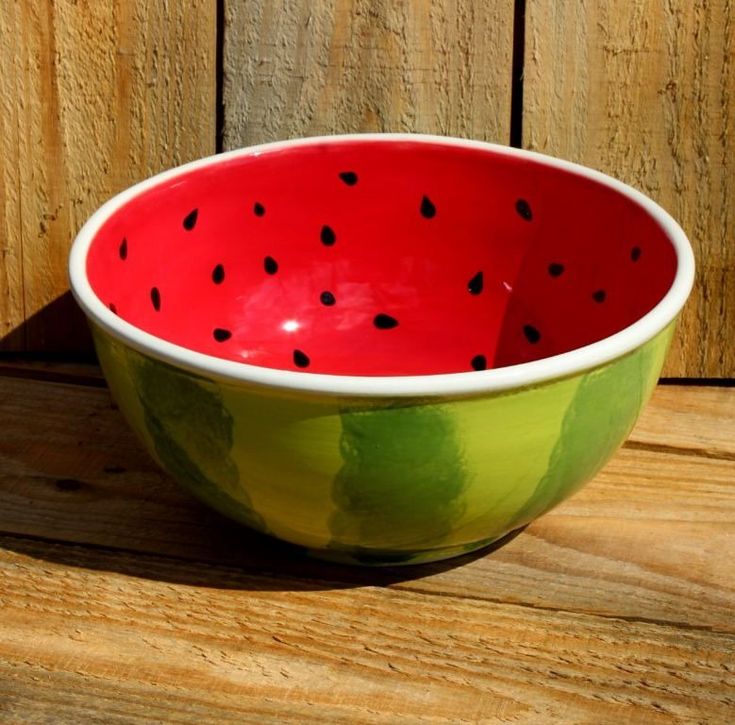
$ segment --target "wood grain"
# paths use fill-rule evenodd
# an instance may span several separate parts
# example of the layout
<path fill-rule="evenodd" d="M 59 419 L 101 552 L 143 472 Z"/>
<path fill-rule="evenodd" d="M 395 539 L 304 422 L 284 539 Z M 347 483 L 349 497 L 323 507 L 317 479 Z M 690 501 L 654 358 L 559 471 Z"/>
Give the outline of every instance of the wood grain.
<path fill-rule="evenodd" d="M 688 719 L 725 721 L 735 701 L 735 673 L 732 666 L 735 636 L 557 611 L 540 611 L 511 604 L 367 586 L 352 588 L 323 587 L 298 578 L 230 572 L 230 587 L 212 586 L 211 567 L 193 563 L 180 565 L 149 556 L 150 579 L 125 574 L 130 555 L 38 542 L 17 553 L 12 539 L 0 538 L 0 568 L 3 596 L 3 626 L 0 630 L 0 692 L 8 692 L 7 717 L 42 708 L 68 720 L 80 717 L 94 703 L 110 701 L 112 714 L 192 722 L 208 711 L 210 720 L 244 718 L 250 721 L 395 722 L 400 718 L 461 722 L 491 721 L 660 722 Z M 181 565 L 201 576 L 199 587 L 159 581 L 159 572 Z M 101 570 L 100 557 L 111 559 L 120 574 Z M 64 564 L 49 563 L 48 557 L 60 559 L 57 549 L 63 549 Z"/>
<path fill-rule="evenodd" d="M 660 3 L 649 0 L 566 2 L 527 0 L 524 79 L 523 137 L 525 147 L 584 163 L 620 177 L 656 199 L 680 222 L 694 244 L 698 267 L 695 291 L 685 311 L 665 374 L 671 376 L 706 377 L 735 377 L 735 162 L 735 69 L 732 62 L 735 45 L 735 5 L 729 0 Z"/>
<path fill-rule="evenodd" d="M 433 0 L 393 3 L 382 0 L 326 0 L 316 3 L 307 0 L 247 1 L 225 0 L 223 99 L 225 106 L 224 145 L 228 148 L 291 137 L 334 133 L 380 131 L 437 133 L 509 142 L 513 9 L 513 0 Z"/>
<path fill-rule="evenodd" d="M 130 184 L 165 168 L 215 151 L 215 0 L 163 4 L 152 0 L 42 0 L 38 2 L 11 1 L 0 4 L 0 170 L 0 344 L 7 349 L 76 350 L 88 343 L 85 325 L 68 296 L 53 304 L 67 290 L 66 259 L 70 242 L 86 218 L 100 203 Z"/>
<path fill-rule="evenodd" d="M 734 633 L 735 581 L 731 565 L 735 527 L 735 389 L 660 387 L 626 446 L 590 485 L 497 551 L 451 563 L 377 573 L 305 561 L 289 549 L 223 520 L 191 499 L 154 465 L 132 437 L 104 389 L 0 378 L 0 408 L 9 422 L 0 443 L 0 532 L 229 565 L 241 571 L 279 570 L 284 576 L 307 575 L 321 581 L 387 585 L 399 588 L 512 603 L 533 608 L 569 611 Z M 141 563 L 136 575 L 146 576 L 147 564 Z"/>

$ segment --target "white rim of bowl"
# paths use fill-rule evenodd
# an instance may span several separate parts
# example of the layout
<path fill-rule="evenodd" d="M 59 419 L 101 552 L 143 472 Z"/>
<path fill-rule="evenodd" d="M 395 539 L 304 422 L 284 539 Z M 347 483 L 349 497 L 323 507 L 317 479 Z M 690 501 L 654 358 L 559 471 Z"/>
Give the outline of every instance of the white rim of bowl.
<path fill-rule="evenodd" d="M 69 273 L 72 292 L 87 316 L 96 324 L 119 341 L 149 356 L 206 377 L 301 392 L 345 396 L 398 397 L 409 396 L 442 397 L 502 391 L 530 386 L 557 378 L 564 378 L 612 361 L 638 348 L 653 338 L 677 317 L 691 290 L 694 278 L 694 255 L 687 237 L 676 221 L 661 207 L 636 189 L 599 171 L 539 153 L 486 142 L 442 136 L 400 134 L 357 134 L 310 137 L 257 145 L 204 158 L 158 174 L 123 191 L 101 206 L 82 227 L 73 244 L 69 260 Z M 117 316 L 97 296 L 88 281 L 86 263 L 89 248 L 101 227 L 118 209 L 152 188 L 193 171 L 218 165 L 234 159 L 305 146 L 329 144 L 338 145 L 365 141 L 381 143 L 412 142 L 479 150 L 529 160 L 585 178 L 614 190 L 644 209 L 661 227 L 674 248 L 677 260 L 675 277 L 668 291 L 654 308 L 626 328 L 597 342 L 556 355 L 525 363 L 480 371 L 404 376 L 358 376 L 301 372 L 262 367 L 220 358 L 188 349 L 150 334 Z"/>

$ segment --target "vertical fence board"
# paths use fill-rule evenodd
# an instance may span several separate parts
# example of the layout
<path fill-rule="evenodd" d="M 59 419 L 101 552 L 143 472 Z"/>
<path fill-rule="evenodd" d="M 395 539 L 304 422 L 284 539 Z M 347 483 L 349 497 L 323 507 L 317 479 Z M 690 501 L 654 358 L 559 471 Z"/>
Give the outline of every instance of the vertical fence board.
<path fill-rule="evenodd" d="M 661 203 L 681 223 L 694 245 L 699 265 L 695 290 L 683 315 L 665 374 L 690 377 L 733 377 L 735 373 L 735 61 L 735 3 L 728 0 L 659 3 L 653 0 L 601 0 L 558 2 L 551 0 L 527 0 L 525 49 L 523 134 L 525 147 L 591 165 L 631 183 Z"/>
<path fill-rule="evenodd" d="M 75 351 L 86 344 L 86 330 L 66 292 L 66 260 L 71 240 L 85 219 L 101 202 L 132 183 L 162 169 L 215 151 L 216 41 L 216 0 L 195 0 L 185 3 L 161 3 L 156 0 L 9 0 L 0 6 L 0 145 L 0 253 L 0 347 L 8 349 Z"/>
<path fill-rule="evenodd" d="M 378 131 L 439 133 L 508 142 L 510 125 L 510 90 L 513 35 L 513 0 L 429 0 L 393 3 L 386 0 L 244 0 L 225 0 L 224 77 L 225 128 L 224 143 L 227 148 L 290 137 L 334 133 Z"/>

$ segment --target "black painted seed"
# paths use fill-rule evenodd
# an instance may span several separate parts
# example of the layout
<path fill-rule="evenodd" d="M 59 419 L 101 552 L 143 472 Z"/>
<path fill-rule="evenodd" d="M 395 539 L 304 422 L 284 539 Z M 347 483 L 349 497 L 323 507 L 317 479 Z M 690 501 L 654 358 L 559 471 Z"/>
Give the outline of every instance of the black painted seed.
<path fill-rule="evenodd" d="M 296 348 L 293 352 L 293 361 L 296 366 L 300 368 L 305 368 L 309 366 L 310 360 L 308 356 L 302 351 Z"/>
<path fill-rule="evenodd" d="M 336 241 L 336 235 L 333 229 L 329 225 L 324 225 L 321 229 L 320 236 L 321 242 L 326 246 L 332 246 Z"/>
<path fill-rule="evenodd" d="M 523 330 L 525 336 L 529 343 L 534 344 L 538 343 L 541 339 L 541 335 L 537 328 L 531 325 L 526 324 L 528 325 L 524 325 Z"/>
<path fill-rule="evenodd" d="M 264 259 L 264 269 L 267 274 L 272 275 L 276 274 L 278 270 L 278 264 L 276 260 L 270 256 L 266 256 Z"/>
<path fill-rule="evenodd" d="M 431 201 L 427 196 L 423 196 L 420 207 L 420 211 L 422 215 L 426 218 L 433 218 L 436 213 L 436 209 L 434 205 Z"/>
<path fill-rule="evenodd" d="M 232 335 L 231 331 L 223 328 L 215 328 L 213 331 L 213 336 L 216 341 L 221 343 L 227 341 Z"/>
<path fill-rule="evenodd" d="M 640 259 L 642 251 L 640 247 L 636 246 L 634 246 L 631 250 L 631 254 L 630 254 L 632 262 L 636 262 Z"/>
<path fill-rule="evenodd" d="M 557 263 L 551 263 L 548 267 L 548 273 L 553 277 L 559 277 L 564 272 L 565 268 L 563 264 Z"/>
<path fill-rule="evenodd" d="M 212 272 L 212 281 L 216 284 L 221 284 L 224 280 L 225 276 L 225 272 L 224 268 L 222 264 L 217 264 L 214 268 Z"/>
<path fill-rule="evenodd" d="M 352 186 L 356 184 L 358 180 L 357 174 L 353 171 L 345 171 L 347 172 L 342 172 L 338 175 L 342 181 L 349 186 Z"/>
<path fill-rule="evenodd" d="M 592 296 L 595 302 L 599 303 L 603 303 L 606 298 L 606 293 L 604 289 L 600 289 L 593 292 Z"/>
<path fill-rule="evenodd" d="M 121 260 L 126 260 L 128 252 L 128 243 L 126 238 L 123 238 L 121 243 L 119 247 L 119 256 Z"/>
<path fill-rule="evenodd" d="M 114 314 L 118 314 L 116 306 L 114 303 L 109 303 L 109 308 Z"/>
<path fill-rule="evenodd" d="M 328 291 L 323 291 L 320 296 L 320 300 L 323 305 L 328 306 L 333 306 L 336 302 L 335 296 L 332 292 Z"/>
<path fill-rule="evenodd" d="M 484 283 L 483 274 L 481 270 L 469 280 L 468 285 L 468 291 L 474 295 L 478 295 L 482 292 Z"/>
<path fill-rule="evenodd" d="M 471 363 L 472 368 L 477 371 L 484 370 L 487 368 L 487 360 L 485 356 L 480 354 L 472 358 Z"/>
<path fill-rule="evenodd" d="M 156 311 L 160 311 L 161 307 L 161 297 L 160 292 L 157 287 L 153 287 L 150 291 L 150 298 L 153 306 Z"/>
<path fill-rule="evenodd" d="M 183 219 L 183 226 L 187 231 L 191 231 L 195 226 L 197 222 L 198 213 L 198 209 L 194 209 Z"/>
<path fill-rule="evenodd" d="M 395 328 L 399 324 L 397 319 L 389 315 L 382 313 L 375 315 L 373 322 L 376 328 L 381 329 L 390 329 Z"/>
<path fill-rule="evenodd" d="M 254 206 L 253 207 L 253 211 L 256 216 L 262 217 L 265 213 L 265 207 L 259 202 L 255 202 Z"/>
<path fill-rule="evenodd" d="M 524 199 L 521 198 L 516 201 L 515 207 L 517 212 L 523 219 L 527 221 L 532 221 L 533 215 L 529 202 Z"/>

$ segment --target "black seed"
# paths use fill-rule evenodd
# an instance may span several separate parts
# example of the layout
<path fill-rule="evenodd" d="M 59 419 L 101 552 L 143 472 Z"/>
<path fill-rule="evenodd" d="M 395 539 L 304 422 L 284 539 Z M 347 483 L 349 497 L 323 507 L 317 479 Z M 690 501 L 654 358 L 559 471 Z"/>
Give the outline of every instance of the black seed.
<path fill-rule="evenodd" d="M 606 298 L 606 293 L 604 289 L 600 289 L 593 292 L 592 296 L 595 302 L 599 303 L 603 303 Z"/>
<path fill-rule="evenodd" d="M 469 280 L 468 285 L 468 291 L 474 295 L 478 295 L 482 292 L 484 280 L 483 279 L 483 272 L 481 271 L 474 276 Z"/>
<path fill-rule="evenodd" d="M 376 328 L 381 329 L 390 329 L 395 328 L 399 324 L 397 319 L 389 315 L 382 313 L 375 315 L 373 322 Z"/>
<path fill-rule="evenodd" d="M 557 263 L 551 263 L 548 267 L 548 273 L 553 277 L 557 277 L 564 273 L 565 268 L 563 264 Z"/>
<path fill-rule="evenodd" d="M 523 219 L 527 221 L 531 221 L 533 217 L 532 211 L 528 202 L 524 199 L 517 199 L 515 206 L 517 212 Z"/>
<path fill-rule="evenodd" d="M 125 260 L 127 258 L 128 250 L 128 246 L 127 239 L 123 238 L 121 243 L 119 247 L 119 256 L 121 260 Z"/>
<path fill-rule="evenodd" d="M 320 296 L 320 300 L 323 305 L 328 306 L 333 306 L 336 302 L 335 296 L 332 292 L 328 291 L 323 291 Z"/>
<path fill-rule="evenodd" d="M 212 281 L 216 284 L 220 284 L 224 281 L 225 275 L 224 268 L 222 264 L 217 264 L 214 268 L 212 272 Z"/>
<path fill-rule="evenodd" d="M 320 235 L 321 242 L 326 246 L 330 246 L 334 244 L 336 240 L 336 236 L 335 233 L 331 227 L 327 225 L 324 225 L 321 230 Z"/>
<path fill-rule="evenodd" d="M 253 211 L 256 216 L 262 217 L 265 213 L 265 207 L 259 202 L 255 202 L 254 206 L 253 207 Z"/>
<path fill-rule="evenodd" d="M 153 306 L 156 311 L 160 311 L 161 307 L 161 297 L 160 292 L 157 287 L 153 287 L 150 291 L 150 298 Z"/>
<path fill-rule="evenodd" d="M 114 314 L 118 314 L 116 306 L 114 303 L 109 303 L 109 308 Z"/>
<path fill-rule="evenodd" d="M 642 251 L 640 247 L 636 246 L 634 246 L 631 250 L 630 256 L 631 256 L 631 261 L 636 262 L 640 259 Z"/>
<path fill-rule="evenodd" d="M 310 360 L 308 356 L 301 350 L 295 349 L 293 352 L 293 361 L 296 366 L 300 368 L 305 368 L 309 366 Z"/>
<path fill-rule="evenodd" d="M 487 368 L 487 361 L 484 355 L 479 354 L 472 358 L 471 363 L 472 368 L 477 371 L 484 370 Z"/>
<path fill-rule="evenodd" d="M 352 186 L 356 184 L 358 180 L 358 177 L 356 173 L 352 171 L 347 171 L 346 172 L 342 172 L 338 175 L 342 181 L 349 186 Z"/>
<path fill-rule="evenodd" d="M 278 270 L 278 264 L 275 259 L 270 256 L 266 256 L 264 260 L 264 269 L 267 274 L 272 275 L 276 274 Z"/>
<path fill-rule="evenodd" d="M 191 231 L 195 226 L 197 222 L 198 213 L 198 209 L 194 209 L 184 218 L 183 223 L 184 228 L 188 231 Z"/>
<path fill-rule="evenodd" d="M 216 341 L 221 343 L 227 341 L 232 335 L 231 331 L 223 328 L 215 328 L 213 331 L 213 336 Z"/>
<path fill-rule="evenodd" d="M 422 215 L 426 218 L 433 218 L 436 213 L 436 209 L 434 205 L 431 201 L 427 196 L 423 196 L 420 207 L 420 211 Z"/>
<path fill-rule="evenodd" d="M 534 344 L 538 343 L 541 339 L 541 335 L 537 328 L 531 325 L 524 325 L 523 330 L 524 334 L 529 343 Z"/>

